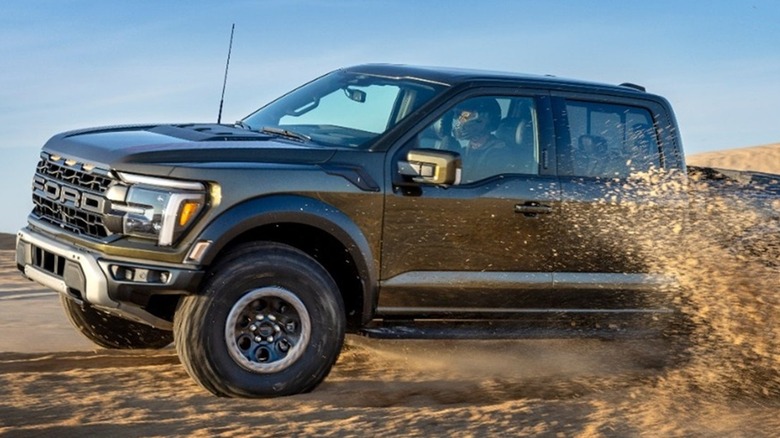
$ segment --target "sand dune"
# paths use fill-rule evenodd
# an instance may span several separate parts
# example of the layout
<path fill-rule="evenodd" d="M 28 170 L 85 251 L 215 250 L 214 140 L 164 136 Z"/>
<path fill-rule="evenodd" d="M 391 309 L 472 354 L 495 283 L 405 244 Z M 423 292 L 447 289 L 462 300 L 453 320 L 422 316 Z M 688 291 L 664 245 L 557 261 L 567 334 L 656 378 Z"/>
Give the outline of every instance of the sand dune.
<path fill-rule="evenodd" d="M 689 165 L 741 170 L 748 170 L 771 173 L 780 173 L 780 143 L 776 143 L 767 145 L 720 151 L 694 154 L 687 157 L 687 161 Z"/>
<path fill-rule="evenodd" d="M 776 289 L 780 274 L 772 265 L 752 264 L 740 254 L 701 254 L 679 264 L 690 272 L 690 280 L 705 287 L 696 321 L 712 321 L 707 330 L 684 355 L 665 338 L 603 341 L 596 339 L 545 339 L 506 341 L 380 341 L 351 336 L 336 366 L 323 384 L 310 394 L 270 400 L 238 400 L 217 398 L 201 389 L 189 378 L 172 350 L 126 352 L 97 349 L 69 326 L 55 294 L 23 279 L 15 270 L 12 250 L 0 252 L 0 436 L 202 436 L 271 435 L 328 436 L 521 436 L 776 436 L 780 426 L 778 318 L 780 314 Z M 780 144 L 692 156 L 690 164 L 780 173 Z M 728 265 L 727 259 L 749 265 Z"/>

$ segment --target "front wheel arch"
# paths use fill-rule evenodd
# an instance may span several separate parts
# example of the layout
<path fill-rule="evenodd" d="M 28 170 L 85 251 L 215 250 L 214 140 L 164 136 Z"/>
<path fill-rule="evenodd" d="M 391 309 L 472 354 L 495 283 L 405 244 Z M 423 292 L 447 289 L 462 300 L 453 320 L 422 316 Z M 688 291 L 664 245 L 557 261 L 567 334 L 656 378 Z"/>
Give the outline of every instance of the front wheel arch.
<path fill-rule="evenodd" d="M 358 307 L 349 306 L 350 326 L 360 326 L 371 320 L 378 301 L 378 269 L 374 257 L 374 251 L 363 230 L 344 213 L 321 200 L 298 195 L 276 195 L 253 199 L 232 207 L 208 224 L 196 240 L 211 242 L 201 261 L 202 265 L 213 265 L 234 247 L 250 241 L 273 241 L 290 245 L 302 250 L 314 258 L 318 258 L 316 252 L 297 243 L 278 230 L 280 226 L 293 228 L 297 231 L 288 235 L 300 235 L 299 230 L 307 230 L 311 236 L 324 236 L 338 243 L 350 257 L 349 266 L 355 273 L 350 277 L 354 284 L 348 287 L 336 278 L 347 304 L 358 301 Z M 337 259 L 329 254 L 322 254 L 321 264 L 328 265 L 326 258 Z"/>

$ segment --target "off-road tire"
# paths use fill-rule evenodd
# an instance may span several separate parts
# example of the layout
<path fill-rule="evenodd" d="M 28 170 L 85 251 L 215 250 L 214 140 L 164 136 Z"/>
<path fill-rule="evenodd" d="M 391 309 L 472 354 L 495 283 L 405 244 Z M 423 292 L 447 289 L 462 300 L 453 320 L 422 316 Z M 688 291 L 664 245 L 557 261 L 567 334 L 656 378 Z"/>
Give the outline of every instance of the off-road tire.
<path fill-rule="evenodd" d="M 67 316 L 74 327 L 83 335 L 98 346 L 109 349 L 160 349 L 170 344 L 173 340 L 173 332 L 154 328 L 145 324 L 132 321 L 98 310 L 86 303 L 82 304 L 61 295 L 61 302 Z"/>
<path fill-rule="evenodd" d="M 219 396 L 256 398 L 289 395 L 311 391 L 325 378 L 336 361 L 343 345 L 346 322 L 343 302 L 336 285 L 329 273 L 315 260 L 301 251 L 286 245 L 267 242 L 254 242 L 239 246 L 220 259 L 207 275 L 199 294 L 185 297 L 180 302 L 174 318 L 174 333 L 178 355 L 187 372 L 205 389 Z"/>

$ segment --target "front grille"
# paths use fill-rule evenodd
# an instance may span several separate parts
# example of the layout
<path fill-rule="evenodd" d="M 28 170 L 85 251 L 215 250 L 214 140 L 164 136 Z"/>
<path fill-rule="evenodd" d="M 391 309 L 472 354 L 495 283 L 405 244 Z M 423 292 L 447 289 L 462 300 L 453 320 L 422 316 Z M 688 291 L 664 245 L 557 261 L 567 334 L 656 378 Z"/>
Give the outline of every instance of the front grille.
<path fill-rule="evenodd" d="M 97 174 L 91 172 L 95 172 L 94 168 L 90 171 L 84 169 L 92 166 L 86 166 L 73 160 L 64 160 L 60 157 L 52 156 L 47 157 L 43 156 L 39 162 L 36 169 L 36 174 L 58 181 L 64 182 L 72 186 L 81 188 L 92 192 L 103 193 L 107 190 L 112 180 L 109 176 Z M 54 162 L 54 158 L 60 158 Z"/>
<path fill-rule="evenodd" d="M 87 164 L 44 153 L 37 166 L 33 186 L 33 200 L 34 206 L 33 215 L 70 233 L 101 240 L 111 235 L 104 223 L 104 194 L 113 181 L 110 172 Z"/>
<path fill-rule="evenodd" d="M 104 225 L 102 216 L 92 213 L 85 212 L 73 207 L 62 205 L 38 195 L 34 193 L 33 200 L 35 207 L 34 212 L 40 219 L 56 225 L 72 233 L 85 235 L 97 238 L 104 238 L 109 235 Z"/>

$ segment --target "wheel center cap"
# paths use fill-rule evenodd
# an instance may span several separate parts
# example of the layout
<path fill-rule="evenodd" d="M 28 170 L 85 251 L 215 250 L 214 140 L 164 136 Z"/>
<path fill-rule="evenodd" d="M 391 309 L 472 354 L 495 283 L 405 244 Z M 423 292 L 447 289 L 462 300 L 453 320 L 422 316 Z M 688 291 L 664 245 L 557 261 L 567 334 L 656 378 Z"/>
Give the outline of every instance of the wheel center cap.
<path fill-rule="evenodd" d="M 271 336 L 275 334 L 275 331 L 274 326 L 268 323 L 262 323 L 258 328 L 258 333 L 263 337 L 267 337 Z"/>

